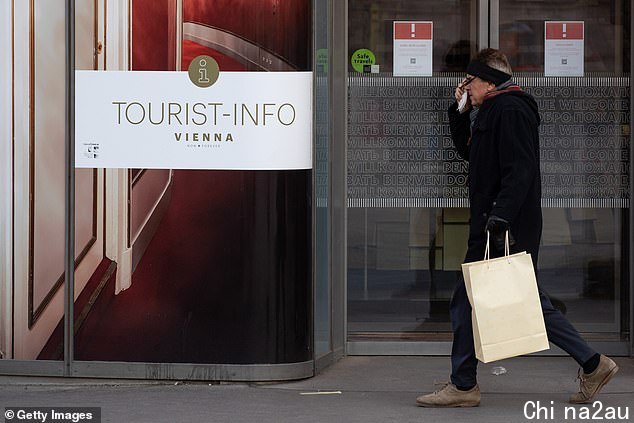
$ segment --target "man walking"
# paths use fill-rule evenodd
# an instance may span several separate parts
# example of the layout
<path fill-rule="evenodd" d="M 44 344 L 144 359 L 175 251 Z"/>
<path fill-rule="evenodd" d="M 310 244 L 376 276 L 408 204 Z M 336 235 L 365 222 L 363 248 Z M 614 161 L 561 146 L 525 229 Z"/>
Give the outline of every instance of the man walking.
<path fill-rule="evenodd" d="M 456 101 L 448 110 L 453 142 L 459 155 L 469 162 L 470 231 L 465 263 L 483 260 L 488 230 L 493 244 L 492 256 L 501 256 L 504 250 L 505 234 L 508 229 L 512 253 L 525 251 L 531 255 L 535 267 L 537 263 L 542 226 L 539 139 L 538 129 L 540 121 L 537 104 L 534 99 L 511 81 L 512 71 L 505 55 L 494 49 L 484 49 L 467 65 L 467 77 L 455 90 Z M 428 407 L 467 407 L 480 405 L 480 391 L 476 378 L 477 360 L 475 356 L 470 306 L 464 284 L 459 284 L 455 290 L 450 305 L 453 334 L 451 382 L 438 391 L 417 398 L 417 405 Z M 615 362 L 591 349 L 560 311 L 553 307 L 548 297 L 540 289 L 540 299 L 549 340 L 572 356 L 580 365 L 580 391 L 569 398 L 571 403 L 589 403 L 619 369 Z M 466 106 L 459 109 L 458 104 L 466 91 L 468 98 Z"/>

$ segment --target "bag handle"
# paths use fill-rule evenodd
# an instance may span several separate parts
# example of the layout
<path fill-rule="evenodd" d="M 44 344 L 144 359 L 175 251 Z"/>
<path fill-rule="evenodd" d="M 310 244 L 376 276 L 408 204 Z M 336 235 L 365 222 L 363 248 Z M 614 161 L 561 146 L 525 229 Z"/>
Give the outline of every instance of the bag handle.
<path fill-rule="evenodd" d="M 487 230 L 487 240 L 485 249 L 484 260 L 489 262 L 490 258 L 490 231 Z M 505 233 L 505 242 L 504 257 L 506 257 L 510 256 L 509 234 L 509 230 L 508 229 Z"/>

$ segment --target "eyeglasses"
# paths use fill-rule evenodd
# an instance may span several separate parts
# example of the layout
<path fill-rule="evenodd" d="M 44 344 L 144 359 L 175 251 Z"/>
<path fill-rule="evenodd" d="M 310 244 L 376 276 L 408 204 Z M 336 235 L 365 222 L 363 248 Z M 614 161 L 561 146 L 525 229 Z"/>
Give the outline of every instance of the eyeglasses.
<path fill-rule="evenodd" d="M 464 82 L 461 84 L 460 84 L 459 88 L 462 89 L 468 85 L 476 78 L 475 76 L 471 76 L 471 77 L 466 78 Z"/>

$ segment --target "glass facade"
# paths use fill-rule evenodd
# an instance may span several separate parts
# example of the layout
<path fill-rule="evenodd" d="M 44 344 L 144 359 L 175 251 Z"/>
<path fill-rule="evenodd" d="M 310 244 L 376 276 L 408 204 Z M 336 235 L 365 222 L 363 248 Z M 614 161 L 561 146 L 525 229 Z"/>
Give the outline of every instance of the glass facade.
<path fill-rule="evenodd" d="M 314 227 L 315 263 L 314 274 L 315 296 L 314 322 L 315 352 L 316 359 L 332 350 L 331 310 L 332 304 L 331 299 L 332 291 L 329 283 L 330 279 L 330 218 L 329 214 L 330 154 L 329 144 L 330 140 L 329 97 L 329 54 L 330 37 L 328 24 L 330 11 L 328 1 L 316 1 L 313 3 L 315 16 L 314 39 L 315 108 L 315 130 L 314 185 L 315 191 L 314 202 L 315 212 L 314 216 L 315 222 Z"/>
<path fill-rule="evenodd" d="M 630 104 L 630 69 L 631 11 L 629 2 L 600 1 L 596 2 L 579 1 L 573 6 L 569 2 L 557 1 L 535 6 L 521 0 L 500 3 L 500 48 L 509 52 L 509 59 L 519 78 L 540 103 L 542 119 L 541 133 L 544 210 L 544 226 L 539 266 L 540 283 L 579 330 L 597 339 L 621 340 L 627 330 L 629 265 L 627 261 L 628 226 L 630 154 L 629 143 L 631 117 Z M 584 21 L 584 76 L 552 82 L 553 77 L 544 77 L 544 22 L 546 18 L 550 21 Z M 551 88 L 562 88 L 559 93 L 549 92 Z"/>
<path fill-rule="evenodd" d="M 465 255 L 470 216 L 466 188 L 467 164 L 453 152 L 446 110 L 453 101 L 453 89 L 461 79 L 471 55 L 488 41 L 506 53 L 514 70 L 514 80 L 537 99 L 542 120 L 540 131 L 544 221 L 538 269 L 539 282 L 555 304 L 588 339 L 619 342 L 628 339 L 629 267 L 628 263 L 630 134 L 630 8 L 628 2 L 555 2 L 501 1 L 496 12 L 472 1 L 443 2 L 377 1 L 349 1 L 349 56 L 361 47 L 374 52 L 379 71 L 360 73 L 349 67 L 348 169 L 348 341 L 391 340 L 450 341 L 449 301 L 454 288 L 461 280 L 460 265 Z M 582 76 L 545 76 L 545 21 L 583 22 L 585 30 L 582 48 L 585 58 Z M 394 21 L 433 22 L 432 74 L 407 77 L 394 76 L 393 59 L 399 54 L 392 30 Z"/>
<path fill-rule="evenodd" d="M 350 1 L 349 6 L 349 54 L 364 46 L 375 52 L 380 73 L 363 75 L 349 69 L 348 174 L 348 339 L 362 338 L 376 331 L 395 334 L 402 332 L 449 331 L 448 301 L 460 274 L 460 264 L 465 253 L 469 219 L 466 207 L 466 166 L 447 146 L 449 138 L 446 111 L 454 86 L 476 48 L 477 12 L 474 1 L 458 1 L 449 9 L 444 2 L 372 1 Z M 410 78 L 393 76 L 393 21 L 433 21 L 432 76 Z M 363 21 L 371 21 L 372 25 L 359 25 Z"/>
<path fill-rule="evenodd" d="M 0 373 L 33 373 L 32 362 L 38 361 L 44 374 L 231 380 L 278 380 L 308 377 L 344 354 L 448 354 L 452 334 L 448 306 L 455 286 L 460 282 L 469 229 L 468 164 L 453 151 L 446 111 L 469 60 L 483 47 L 500 48 L 509 58 L 516 82 L 535 97 L 539 106 L 544 221 L 537 275 L 541 287 L 587 340 L 614 355 L 631 354 L 631 122 L 631 3 L 624 0 L 531 1 L 519 0 L 347 0 L 347 6 L 334 0 L 280 0 L 272 2 L 222 0 L 129 0 L 125 7 L 107 9 L 101 0 L 76 3 L 76 70 L 184 72 L 200 54 L 214 58 L 222 72 L 312 72 L 312 170 L 75 169 L 74 308 L 64 303 L 65 190 L 65 25 L 64 1 L 11 0 L 0 6 L 0 16 L 11 25 L 0 25 L 0 50 L 11 66 L 0 60 L 0 107 L 12 111 L 0 122 L 0 137 L 13 140 L 0 150 L 0 193 L 11 199 L 0 207 Z M 548 23 L 581 25 L 581 66 L 568 75 L 553 73 Z M 65 315 L 71 315 L 72 349 L 64 334 Z"/>

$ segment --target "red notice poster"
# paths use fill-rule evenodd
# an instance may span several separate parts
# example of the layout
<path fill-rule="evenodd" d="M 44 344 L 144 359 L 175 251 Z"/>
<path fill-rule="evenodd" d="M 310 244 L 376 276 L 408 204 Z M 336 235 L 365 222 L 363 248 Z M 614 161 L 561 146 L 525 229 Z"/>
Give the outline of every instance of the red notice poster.
<path fill-rule="evenodd" d="M 545 21 L 545 51 L 544 72 L 545 76 L 583 76 L 584 72 L 584 21 Z"/>
<path fill-rule="evenodd" d="M 433 22 L 413 21 L 404 21 L 398 22 L 394 21 L 394 27 L 393 50 L 393 76 L 432 76 L 433 41 Z"/>

